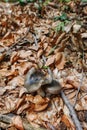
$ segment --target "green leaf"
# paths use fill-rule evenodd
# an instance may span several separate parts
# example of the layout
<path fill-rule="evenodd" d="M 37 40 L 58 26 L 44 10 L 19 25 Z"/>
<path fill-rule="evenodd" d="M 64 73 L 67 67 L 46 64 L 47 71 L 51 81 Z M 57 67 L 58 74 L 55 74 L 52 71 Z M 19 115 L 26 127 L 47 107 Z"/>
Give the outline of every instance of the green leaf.
<path fill-rule="evenodd" d="M 86 1 L 87 3 L 87 0 L 81 0 L 81 2 L 85 3 Z"/>
<path fill-rule="evenodd" d="M 70 2 L 72 0 L 60 0 L 60 2 Z"/>
<path fill-rule="evenodd" d="M 50 67 L 46 66 L 41 67 L 44 69 L 48 69 Z"/>
<path fill-rule="evenodd" d="M 60 16 L 56 16 L 54 17 L 54 21 L 60 20 L 63 21 L 68 19 L 67 14 L 66 13 L 62 13 Z"/>
<path fill-rule="evenodd" d="M 61 17 L 60 15 L 60 20 L 67 20 L 68 18 L 66 14 L 67 13 L 62 13 Z"/>
<path fill-rule="evenodd" d="M 42 4 L 45 6 L 49 5 L 47 4 L 52 0 L 44 0 L 46 1 Z"/>
<path fill-rule="evenodd" d="M 60 30 L 64 31 L 65 24 L 63 23 L 65 22 L 60 22 L 57 26 L 55 30 L 57 31 L 55 32 L 62 31 Z"/>

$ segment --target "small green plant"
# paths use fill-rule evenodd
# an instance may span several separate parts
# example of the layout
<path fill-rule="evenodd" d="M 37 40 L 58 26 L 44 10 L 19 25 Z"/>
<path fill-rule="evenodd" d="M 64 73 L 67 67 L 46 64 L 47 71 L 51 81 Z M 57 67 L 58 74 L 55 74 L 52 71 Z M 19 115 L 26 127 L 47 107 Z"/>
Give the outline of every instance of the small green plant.
<path fill-rule="evenodd" d="M 55 30 L 56 32 L 60 31 L 64 31 L 64 25 L 65 27 L 64 22 L 60 22 L 56 27 Z"/>
<path fill-rule="evenodd" d="M 58 0 L 61 2 L 70 2 L 72 0 Z"/>
<path fill-rule="evenodd" d="M 41 67 L 44 69 L 48 69 L 50 67 L 46 66 Z"/>
<path fill-rule="evenodd" d="M 66 20 L 61 22 L 56 26 L 55 30 L 56 32 L 60 31 L 64 31 L 65 26 L 70 22 L 67 20 Z"/>
<path fill-rule="evenodd" d="M 54 17 L 54 21 L 60 20 L 63 21 L 68 20 L 67 14 L 65 13 L 63 13 L 59 16 Z"/>

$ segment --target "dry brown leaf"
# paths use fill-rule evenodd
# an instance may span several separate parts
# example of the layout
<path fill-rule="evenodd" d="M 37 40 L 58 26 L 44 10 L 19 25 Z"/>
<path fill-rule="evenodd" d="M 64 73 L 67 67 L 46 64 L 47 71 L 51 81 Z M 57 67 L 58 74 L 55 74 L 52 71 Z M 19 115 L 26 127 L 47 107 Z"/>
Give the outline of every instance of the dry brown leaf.
<path fill-rule="evenodd" d="M 18 130 L 13 126 L 12 126 L 7 129 L 9 130 Z"/>
<path fill-rule="evenodd" d="M 24 93 L 25 94 L 27 91 L 27 89 L 25 87 L 22 87 L 20 88 L 19 97 L 22 97 Z"/>
<path fill-rule="evenodd" d="M 44 43 L 43 46 L 45 51 L 47 49 L 48 45 L 48 43 Z"/>
<path fill-rule="evenodd" d="M 0 80 L 1 78 L 1 77 L 6 76 L 6 75 L 8 71 L 6 67 L 2 69 L 0 69 Z"/>
<path fill-rule="evenodd" d="M 28 103 L 29 101 L 33 103 L 34 97 L 35 96 L 33 96 L 29 94 L 28 96 L 27 94 L 25 99 Z"/>
<path fill-rule="evenodd" d="M 81 37 L 83 38 L 87 38 L 87 32 L 83 32 L 85 33 L 81 33 Z"/>
<path fill-rule="evenodd" d="M 0 96 L 4 94 L 6 92 L 6 88 L 2 87 L 0 87 Z"/>
<path fill-rule="evenodd" d="M 47 60 L 45 66 L 48 66 L 53 64 L 55 59 L 55 58 L 54 54 L 53 56 L 50 56 Z"/>
<path fill-rule="evenodd" d="M 38 115 L 34 112 L 27 112 L 27 115 L 26 116 L 28 121 L 33 121 L 37 119 L 38 117 Z"/>
<path fill-rule="evenodd" d="M 19 53 L 15 51 L 13 51 L 10 61 L 11 63 L 12 64 L 18 60 L 19 58 Z"/>
<path fill-rule="evenodd" d="M 30 62 L 28 62 L 24 61 L 26 62 L 22 61 L 20 64 L 15 67 L 14 65 L 15 70 L 16 69 L 18 69 L 19 73 L 19 75 L 23 75 L 33 66 L 35 65 Z"/>
<path fill-rule="evenodd" d="M 75 98 L 76 94 L 76 92 L 74 91 L 72 92 L 67 95 L 68 99 L 72 99 Z"/>
<path fill-rule="evenodd" d="M 18 76 L 12 79 L 12 80 L 8 82 L 8 85 L 15 86 L 13 87 L 19 86 L 23 86 L 24 84 L 24 78 L 22 76 Z"/>
<path fill-rule="evenodd" d="M 32 46 L 30 46 L 29 49 L 31 50 L 38 51 L 39 47 L 38 49 L 38 46 L 34 45 Z"/>
<path fill-rule="evenodd" d="M 25 59 L 23 58 L 27 58 L 33 54 L 31 50 L 25 51 L 26 50 L 23 50 L 19 51 L 20 58 Z"/>
<path fill-rule="evenodd" d="M 18 76 L 19 72 L 18 74 L 18 70 L 13 70 L 15 71 L 8 72 L 6 75 L 6 79 L 7 77 L 9 81 L 10 80 L 17 76 Z"/>
<path fill-rule="evenodd" d="M 67 116 L 65 115 L 63 115 L 61 119 L 62 121 L 63 122 L 64 122 L 67 127 L 70 128 L 72 127 L 72 125 L 69 120 Z"/>
<path fill-rule="evenodd" d="M 58 70 L 64 69 L 65 61 L 66 63 L 65 57 L 63 53 L 57 53 L 55 56 L 55 65 L 57 69 L 58 67 Z"/>
<path fill-rule="evenodd" d="M 76 24 L 74 24 L 73 27 L 73 33 L 76 33 L 80 30 L 81 26 L 82 25 Z"/>
<path fill-rule="evenodd" d="M 35 104 L 35 106 L 34 111 L 38 112 L 42 111 L 46 109 L 48 105 L 48 103 L 44 103 L 46 104 Z"/>
<path fill-rule="evenodd" d="M 87 105 L 87 100 L 85 98 L 81 98 L 82 108 L 83 106 L 84 110 L 87 110 L 87 106 L 86 103 Z"/>
<path fill-rule="evenodd" d="M 70 84 L 65 84 L 64 87 L 66 89 L 72 89 L 74 87 Z"/>
<path fill-rule="evenodd" d="M 83 9 L 84 14 L 87 15 L 87 7 L 86 5 Z"/>
<path fill-rule="evenodd" d="M 23 106 L 23 103 L 21 107 L 19 107 L 19 110 L 18 108 L 17 113 L 18 115 L 23 113 L 24 110 L 29 109 L 31 105 L 29 104 L 31 103 L 28 103 L 24 104 Z"/>
<path fill-rule="evenodd" d="M 71 85 L 75 88 L 77 89 L 78 88 L 80 84 L 74 80 L 72 80 L 68 79 L 67 82 L 67 83 Z"/>
<path fill-rule="evenodd" d="M 4 59 L 5 55 L 5 54 L 0 53 L 0 62 Z"/>
<path fill-rule="evenodd" d="M 10 112 L 14 110 L 15 110 L 17 100 L 15 98 L 15 102 L 9 97 L 8 96 L 5 100 L 5 105 L 8 112 Z"/>
<path fill-rule="evenodd" d="M 70 22 L 66 27 L 65 25 L 64 30 L 66 33 L 70 32 L 71 29 L 74 23 L 72 22 Z"/>
<path fill-rule="evenodd" d="M 34 103 L 39 105 L 40 103 L 40 105 L 45 103 L 47 100 L 46 100 L 39 95 L 36 95 L 33 100 L 33 104 Z"/>
<path fill-rule="evenodd" d="M 16 104 L 16 108 L 14 109 L 18 110 L 18 109 L 24 102 L 24 98 L 19 98 Z"/>
<path fill-rule="evenodd" d="M 43 53 L 43 51 L 44 50 L 40 49 L 37 54 L 37 57 L 40 58 L 40 57 Z"/>
<path fill-rule="evenodd" d="M 14 126 L 19 130 L 24 130 L 23 125 L 23 124 L 22 120 L 20 116 L 15 116 L 17 117 L 13 117 L 12 121 Z"/>

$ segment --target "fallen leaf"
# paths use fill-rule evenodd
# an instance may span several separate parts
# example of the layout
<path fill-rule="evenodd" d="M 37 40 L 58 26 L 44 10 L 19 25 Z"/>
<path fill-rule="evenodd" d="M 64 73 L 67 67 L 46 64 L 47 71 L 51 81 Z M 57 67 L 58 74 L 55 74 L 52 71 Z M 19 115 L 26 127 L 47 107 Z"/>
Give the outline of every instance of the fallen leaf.
<path fill-rule="evenodd" d="M 76 33 L 80 30 L 81 26 L 82 25 L 76 24 L 74 24 L 73 27 L 73 33 Z"/>
<path fill-rule="evenodd" d="M 24 85 L 24 78 L 21 76 L 16 76 L 18 77 L 14 77 L 10 82 L 9 80 L 8 85 L 15 86 L 13 87 L 22 86 Z"/>
<path fill-rule="evenodd" d="M 29 101 L 33 103 L 34 97 L 34 95 L 33 97 L 30 93 L 28 96 L 27 94 L 25 99 L 28 103 Z"/>
<path fill-rule="evenodd" d="M 29 109 L 30 105 L 31 104 L 28 103 L 24 104 L 23 106 L 23 103 L 21 107 L 19 107 L 19 110 L 18 108 L 17 113 L 18 115 L 23 113 L 24 110 Z"/>
<path fill-rule="evenodd" d="M 0 96 L 4 94 L 6 92 L 6 88 L 2 87 L 0 87 Z"/>
<path fill-rule="evenodd" d="M 55 56 L 55 65 L 57 69 L 58 67 L 58 71 L 59 70 L 63 69 L 66 62 L 65 57 L 63 53 L 57 53 Z"/>
<path fill-rule="evenodd" d="M 12 64 L 18 60 L 19 59 L 19 55 L 18 52 L 14 51 L 12 52 L 14 53 L 12 53 L 10 61 L 11 63 Z"/>
<path fill-rule="evenodd" d="M 87 33 L 85 32 L 86 33 L 81 33 L 81 37 L 83 38 L 87 38 Z"/>
<path fill-rule="evenodd" d="M 21 59 L 27 58 L 33 54 L 31 50 L 25 51 L 26 50 L 23 50 L 19 51 L 19 53 L 20 58 L 23 58 Z"/>
<path fill-rule="evenodd" d="M 46 104 L 35 104 L 35 106 L 34 111 L 38 112 L 42 111 L 46 109 L 48 105 L 48 103 L 44 103 Z"/>
<path fill-rule="evenodd" d="M 73 127 L 72 126 L 67 116 L 65 115 L 63 115 L 61 119 L 62 121 L 62 123 L 63 121 L 68 128 L 69 128 Z"/>
<path fill-rule="evenodd" d="M 26 116 L 28 121 L 33 121 L 37 119 L 38 117 L 38 115 L 34 112 L 27 112 L 27 115 Z"/>
<path fill-rule="evenodd" d="M 33 104 L 34 103 L 39 105 L 40 103 L 40 105 L 46 102 L 46 100 L 39 95 L 36 95 L 33 100 Z"/>
<path fill-rule="evenodd" d="M 43 53 L 43 51 L 44 50 L 40 49 L 37 54 L 37 57 L 40 58 L 40 57 Z"/>
<path fill-rule="evenodd" d="M 77 89 L 79 87 L 79 83 L 74 80 L 68 79 L 67 78 L 67 83 L 73 86 L 73 87 Z"/>
<path fill-rule="evenodd" d="M 47 60 L 45 66 L 49 66 L 53 64 L 55 59 L 55 58 L 54 54 L 53 56 L 50 56 Z"/>
<path fill-rule="evenodd" d="M 14 118 L 13 116 L 12 122 L 15 127 L 19 130 L 24 130 L 23 125 L 23 124 L 22 120 L 20 116 L 15 116 Z"/>

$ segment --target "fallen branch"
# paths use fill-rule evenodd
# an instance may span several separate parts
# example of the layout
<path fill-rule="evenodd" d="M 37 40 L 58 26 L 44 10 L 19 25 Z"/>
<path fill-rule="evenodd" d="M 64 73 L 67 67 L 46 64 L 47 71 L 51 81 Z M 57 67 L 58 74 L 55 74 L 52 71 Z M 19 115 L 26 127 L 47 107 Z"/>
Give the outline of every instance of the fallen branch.
<path fill-rule="evenodd" d="M 65 95 L 63 91 L 61 91 L 61 95 L 63 100 L 68 108 L 70 112 L 70 114 L 76 127 L 76 130 L 83 130 L 81 125 L 77 117 L 77 115 L 73 107 L 70 103 L 66 96 Z"/>

